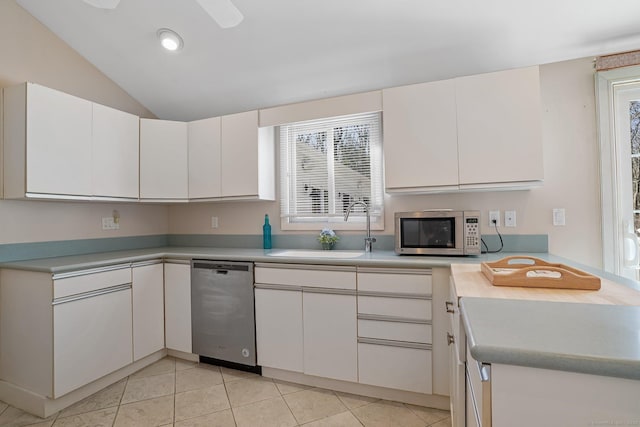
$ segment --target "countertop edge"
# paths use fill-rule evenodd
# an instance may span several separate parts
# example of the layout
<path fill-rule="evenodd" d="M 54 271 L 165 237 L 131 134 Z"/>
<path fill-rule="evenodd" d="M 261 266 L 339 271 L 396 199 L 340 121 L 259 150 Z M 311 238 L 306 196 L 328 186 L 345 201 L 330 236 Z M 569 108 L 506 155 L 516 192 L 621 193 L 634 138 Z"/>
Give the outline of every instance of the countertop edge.
<path fill-rule="evenodd" d="M 482 344 L 477 342 L 477 334 L 472 323 L 466 315 L 467 311 L 465 300 L 489 300 L 489 298 L 464 297 L 459 300 L 463 324 L 467 335 L 467 341 L 471 356 L 476 360 L 483 363 L 491 363 L 578 373 L 635 380 L 640 380 L 640 360 L 609 357 L 601 357 L 536 350 Z M 561 302 L 553 302 L 553 304 L 565 304 Z"/>

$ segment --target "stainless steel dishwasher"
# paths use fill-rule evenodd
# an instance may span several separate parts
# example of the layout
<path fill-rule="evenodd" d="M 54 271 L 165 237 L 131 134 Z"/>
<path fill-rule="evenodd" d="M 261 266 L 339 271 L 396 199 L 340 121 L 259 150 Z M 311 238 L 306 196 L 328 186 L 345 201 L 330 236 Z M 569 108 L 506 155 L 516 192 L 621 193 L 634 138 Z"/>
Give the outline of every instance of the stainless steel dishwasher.
<path fill-rule="evenodd" d="M 215 359 L 209 362 L 225 365 L 218 362 L 231 362 L 230 367 L 236 364 L 247 367 L 256 367 L 256 353 L 253 278 L 253 263 L 204 260 L 194 259 L 191 265 L 192 340 L 194 353 L 200 355 L 201 361 L 203 358 Z"/>

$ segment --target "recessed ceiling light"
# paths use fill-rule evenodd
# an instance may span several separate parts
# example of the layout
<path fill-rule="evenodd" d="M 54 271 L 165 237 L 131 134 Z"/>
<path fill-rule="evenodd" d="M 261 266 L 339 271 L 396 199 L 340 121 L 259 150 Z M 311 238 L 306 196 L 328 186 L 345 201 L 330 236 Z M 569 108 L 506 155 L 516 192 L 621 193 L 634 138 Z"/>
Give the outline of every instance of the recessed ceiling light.
<path fill-rule="evenodd" d="M 177 33 L 170 29 L 162 28 L 157 31 L 157 35 L 160 40 L 161 45 L 167 50 L 174 52 L 182 49 L 184 44 L 182 39 Z"/>

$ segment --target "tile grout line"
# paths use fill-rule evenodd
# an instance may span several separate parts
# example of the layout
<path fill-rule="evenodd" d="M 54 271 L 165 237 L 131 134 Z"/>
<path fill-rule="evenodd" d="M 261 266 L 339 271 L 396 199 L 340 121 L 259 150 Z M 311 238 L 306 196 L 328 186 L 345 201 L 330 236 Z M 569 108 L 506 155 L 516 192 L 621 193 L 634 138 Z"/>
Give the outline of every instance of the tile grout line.
<path fill-rule="evenodd" d="M 112 427 L 116 427 L 115 426 L 120 410 L 121 404 L 124 394 L 126 390 L 126 387 L 129 381 L 130 376 L 127 376 L 125 382 L 124 387 L 116 408 L 116 413 L 113 420 L 112 425 Z"/>
<path fill-rule="evenodd" d="M 275 381 L 274 380 L 274 384 L 286 406 L 296 423 L 296 427 L 301 425 L 299 421 L 291 409 L 290 405 L 289 404 L 285 398 L 285 396 L 280 389 Z M 303 391 L 305 390 L 299 390 L 298 392 Z M 291 394 L 297 393 L 295 392 L 293 393 L 288 393 Z"/>

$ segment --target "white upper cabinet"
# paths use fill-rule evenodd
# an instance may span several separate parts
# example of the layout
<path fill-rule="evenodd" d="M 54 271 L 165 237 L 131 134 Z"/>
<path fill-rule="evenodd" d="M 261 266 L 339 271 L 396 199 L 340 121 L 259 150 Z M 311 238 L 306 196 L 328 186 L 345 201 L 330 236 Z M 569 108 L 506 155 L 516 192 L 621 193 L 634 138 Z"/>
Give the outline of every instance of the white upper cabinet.
<path fill-rule="evenodd" d="M 188 143 L 189 199 L 216 198 L 221 197 L 221 179 L 220 175 L 221 163 L 221 121 L 220 117 L 211 118 L 195 121 L 188 123 Z"/>
<path fill-rule="evenodd" d="M 188 124 L 184 122 L 148 119 L 140 119 L 140 198 L 149 200 L 166 201 L 185 201 L 188 197 Z"/>
<path fill-rule="evenodd" d="M 92 126 L 92 102 L 35 84 L 27 83 L 4 89 L 4 162 L 5 198 L 22 198 L 28 196 L 53 198 L 57 196 L 91 196 L 91 148 Z"/>
<path fill-rule="evenodd" d="M 387 191 L 416 191 L 420 188 L 429 187 L 449 187 L 454 190 L 458 184 L 458 155 L 456 119 L 455 86 L 453 80 L 446 80 L 387 89 L 383 90 L 385 170 Z"/>
<path fill-rule="evenodd" d="M 542 181 L 543 175 L 540 85 L 538 67 L 529 67 L 460 78 L 455 80 L 456 87 L 459 159 L 459 176 L 461 185 L 527 182 Z"/>
<path fill-rule="evenodd" d="M 383 90 L 383 114 L 386 191 L 392 193 L 420 193 L 497 188 L 525 188 L 539 184 L 543 178 L 540 85 L 538 67 L 530 67 Z"/>
<path fill-rule="evenodd" d="M 139 195 L 139 120 L 138 116 L 94 103 L 93 108 L 92 166 L 93 188 L 92 195 L 117 198 L 138 199 Z"/>
<path fill-rule="evenodd" d="M 273 135 L 273 128 L 258 128 L 258 111 L 251 111 L 221 116 L 221 166 L 220 170 L 221 182 L 221 197 L 226 198 L 275 200 L 275 151 Z"/>
<path fill-rule="evenodd" d="M 32 83 L 26 83 L 4 89 L 4 177 L 6 185 L 5 198 L 94 199 L 105 198 L 138 199 L 138 184 L 139 120 L 137 116 L 120 111 Z"/>
<path fill-rule="evenodd" d="M 258 111 L 251 111 L 196 121 L 188 123 L 189 135 L 188 149 L 189 157 L 189 200 L 275 200 L 275 148 L 273 136 L 273 128 L 258 128 Z"/>

